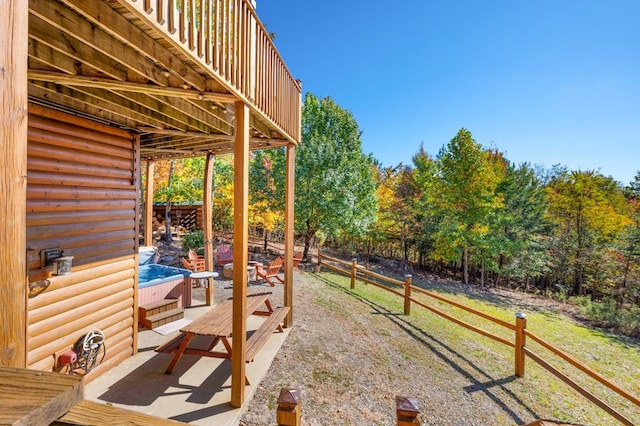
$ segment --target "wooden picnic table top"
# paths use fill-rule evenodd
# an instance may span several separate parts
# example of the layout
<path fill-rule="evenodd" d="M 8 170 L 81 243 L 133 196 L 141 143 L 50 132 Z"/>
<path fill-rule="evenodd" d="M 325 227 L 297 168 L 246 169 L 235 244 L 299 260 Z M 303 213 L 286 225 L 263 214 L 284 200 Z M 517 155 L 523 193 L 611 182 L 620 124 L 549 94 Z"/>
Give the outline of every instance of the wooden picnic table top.
<path fill-rule="evenodd" d="M 9 367 L 0 367 L 0 424 L 50 424 L 62 416 L 83 399 L 83 385 L 81 376 L 64 375 L 59 373 Z"/>
<path fill-rule="evenodd" d="M 189 333 L 197 335 L 201 335 L 221 337 L 231 337 L 232 332 L 233 314 L 233 299 L 228 299 L 213 308 L 179 330 L 184 333 Z M 262 313 L 258 310 L 264 303 L 268 309 L 263 314 L 267 314 L 272 311 L 269 299 L 271 292 L 266 292 L 262 293 L 256 293 L 247 295 L 247 316 Z"/>

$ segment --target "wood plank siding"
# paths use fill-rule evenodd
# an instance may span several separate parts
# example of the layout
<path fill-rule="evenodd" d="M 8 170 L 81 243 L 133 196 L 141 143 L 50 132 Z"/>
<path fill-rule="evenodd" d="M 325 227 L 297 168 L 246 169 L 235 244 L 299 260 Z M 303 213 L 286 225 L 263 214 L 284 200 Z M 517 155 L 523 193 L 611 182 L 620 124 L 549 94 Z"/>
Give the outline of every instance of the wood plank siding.
<path fill-rule="evenodd" d="M 102 330 L 106 338 L 107 358 L 95 371 L 101 370 L 131 355 L 134 350 L 137 273 L 137 173 L 139 161 L 136 136 L 126 131 L 31 104 L 29 112 L 27 159 L 27 227 L 28 275 L 30 283 L 48 279 L 45 291 L 29 299 L 27 325 L 27 367 L 42 370 L 53 370 L 54 355 L 72 347 L 80 337 L 96 328 Z M 66 255 L 73 256 L 72 275 L 53 276 L 51 267 L 40 267 L 40 250 L 60 247 Z"/>

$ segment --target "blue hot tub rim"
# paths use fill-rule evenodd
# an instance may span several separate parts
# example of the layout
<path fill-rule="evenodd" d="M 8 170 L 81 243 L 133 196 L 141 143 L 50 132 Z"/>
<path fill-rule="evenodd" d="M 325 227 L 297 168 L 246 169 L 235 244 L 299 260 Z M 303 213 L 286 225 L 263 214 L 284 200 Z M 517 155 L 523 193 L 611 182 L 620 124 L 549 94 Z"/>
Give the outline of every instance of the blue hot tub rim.
<path fill-rule="evenodd" d="M 156 264 L 148 264 L 144 265 L 140 265 L 138 275 L 138 288 L 144 288 L 189 277 L 191 273 L 189 270 L 166 265 Z"/>

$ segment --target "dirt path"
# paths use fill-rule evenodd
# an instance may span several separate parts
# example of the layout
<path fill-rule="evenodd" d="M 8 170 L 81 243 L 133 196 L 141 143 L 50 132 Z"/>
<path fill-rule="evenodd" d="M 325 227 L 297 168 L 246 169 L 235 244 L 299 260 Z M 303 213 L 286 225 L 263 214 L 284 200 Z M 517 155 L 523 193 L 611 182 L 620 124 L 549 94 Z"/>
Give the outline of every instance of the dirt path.
<path fill-rule="evenodd" d="M 301 388 L 303 403 L 303 425 L 395 425 L 395 395 L 416 397 L 421 402 L 422 424 L 447 425 L 502 425 L 523 424 L 538 417 L 520 401 L 509 388 L 513 367 L 502 358 L 505 368 L 499 377 L 492 377 L 448 344 L 423 331 L 415 329 L 402 316 L 348 294 L 340 288 L 315 278 L 310 274 L 296 275 L 294 323 L 291 333 L 250 403 L 241 421 L 242 425 L 275 425 L 276 399 L 282 387 Z"/>

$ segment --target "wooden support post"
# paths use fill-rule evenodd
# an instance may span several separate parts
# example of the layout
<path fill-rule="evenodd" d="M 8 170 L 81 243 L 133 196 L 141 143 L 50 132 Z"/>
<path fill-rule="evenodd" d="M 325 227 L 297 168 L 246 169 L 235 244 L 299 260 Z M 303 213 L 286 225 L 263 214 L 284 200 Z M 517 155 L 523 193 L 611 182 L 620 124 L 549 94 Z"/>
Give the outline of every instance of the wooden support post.
<path fill-rule="evenodd" d="M 155 162 L 152 160 L 147 160 L 145 190 L 145 211 L 144 234 L 144 242 L 145 246 L 153 246 L 153 220 L 154 216 L 153 205 L 154 179 Z"/>
<path fill-rule="evenodd" d="M 418 402 L 416 398 L 396 396 L 396 403 L 397 425 L 400 426 L 410 426 L 421 425 L 418 417 L 420 413 Z"/>
<path fill-rule="evenodd" d="M 204 245 L 205 267 L 205 271 L 214 271 L 213 246 L 212 209 L 213 199 L 212 201 L 213 187 L 213 170 L 215 157 L 212 153 L 208 153 L 206 157 L 203 196 L 203 227 Z M 213 278 L 209 278 L 207 288 L 205 289 L 206 299 L 206 305 L 211 306 L 214 296 L 214 291 Z"/>
<path fill-rule="evenodd" d="M 357 272 L 357 259 L 353 258 L 352 261 L 351 276 L 350 289 L 354 290 L 353 289 L 355 288 L 355 284 Z"/>
<path fill-rule="evenodd" d="M 248 191 L 249 169 L 249 107 L 242 101 L 235 102 L 236 135 L 234 145 L 234 206 L 233 265 L 233 323 L 232 327 L 233 339 L 231 389 L 231 405 L 235 407 L 242 407 L 245 400 L 246 354 L 246 346 L 247 288 L 248 280 L 246 266 L 248 262 Z"/>
<path fill-rule="evenodd" d="M 284 306 L 289 307 L 289 311 L 284 320 L 284 327 L 291 327 L 293 324 L 293 256 L 295 251 L 294 240 L 294 206 L 295 176 L 295 145 L 290 143 L 286 149 L 286 179 L 285 202 L 285 232 L 284 251 L 285 255 L 284 264 L 284 274 L 285 278 L 284 289 Z"/>
<path fill-rule="evenodd" d="M 412 279 L 412 275 L 408 274 L 404 276 L 406 277 L 404 282 L 405 286 L 404 309 L 404 315 L 410 315 L 410 304 Z"/>
<path fill-rule="evenodd" d="M 526 344 L 526 337 L 524 331 L 526 328 L 526 315 L 523 313 L 516 313 L 515 345 L 515 375 L 518 377 L 524 377 L 525 373 L 525 359 L 524 348 Z"/>
<path fill-rule="evenodd" d="M 0 269 L 0 323 L 3 327 L 0 331 L 0 366 L 25 368 L 26 363 L 27 296 L 28 290 L 27 276 L 26 217 L 27 163 L 28 103 L 27 76 L 28 44 L 28 20 L 29 2 L 25 0 L 8 0 L 2 2 L 0 17 L 0 27 L 3 33 L 0 43 L 0 156 L 2 163 L 0 170 L 0 193 L 3 197 L 3 204 L 0 210 L 0 251 L 3 263 Z"/>
<path fill-rule="evenodd" d="M 283 388 L 280 393 L 277 402 L 278 406 L 276 414 L 276 418 L 278 426 L 301 426 L 301 407 L 302 403 L 301 398 L 301 391 L 298 389 L 289 389 Z"/>

